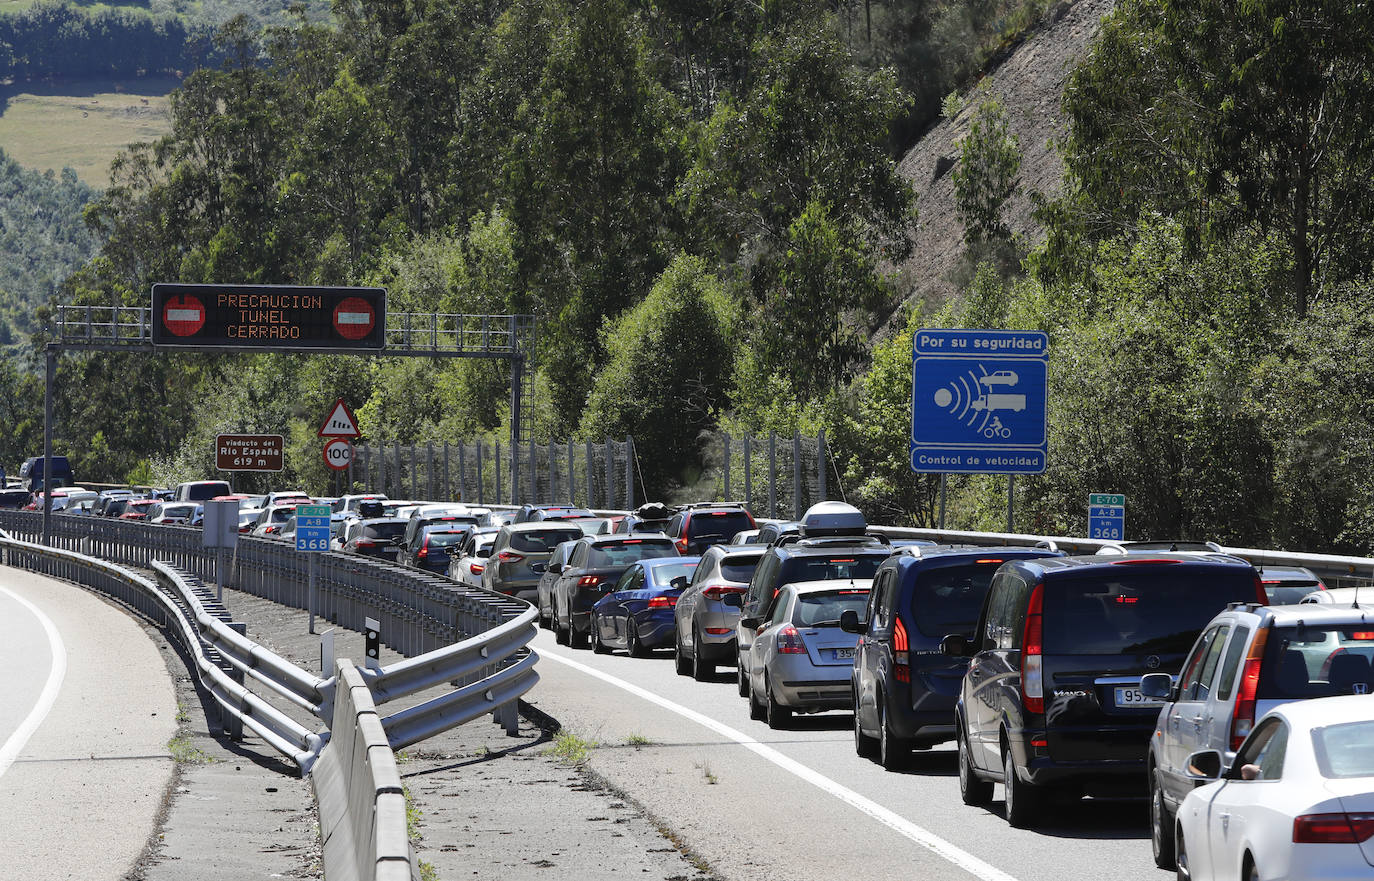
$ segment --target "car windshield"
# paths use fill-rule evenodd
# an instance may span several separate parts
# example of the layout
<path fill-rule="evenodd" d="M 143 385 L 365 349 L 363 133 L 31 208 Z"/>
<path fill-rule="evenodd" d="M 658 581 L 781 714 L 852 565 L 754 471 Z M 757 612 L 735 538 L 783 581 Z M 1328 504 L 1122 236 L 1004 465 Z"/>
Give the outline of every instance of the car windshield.
<path fill-rule="evenodd" d="M 721 561 L 720 568 L 721 576 L 727 580 L 740 583 L 747 583 L 751 578 L 762 555 L 757 553 L 756 555 L 741 555 L 725 557 Z"/>
<path fill-rule="evenodd" d="M 577 540 L 583 537 L 582 530 L 576 526 L 544 528 L 536 531 L 515 531 L 510 534 L 510 547 L 517 551 L 528 553 L 551 553 L 561 542 Z"/>
<path fill-rule="evenodd" d="M 363 536 L 368 539 L 379 540 L 389 540 L 404 533 L 406 524 L 401 522 L 386 522 L 382 523 L 368 524 L 363 526 Z"/>
<path fill-rule="evenodd" d="M 1255 594 L 1253 576 L 1244 571 L 1185 571 L 1178 562 L 1111 566 L 1113 572 L 1047 580 L 1043 603 L 1043 636 L 1045 653 L 1075 655 L 1133 653 L 1186 653 L 1201 630 L 1227 603 L 1252 599 Z"/>
<path fill-rule="evenodd" d="M 982 606 L 993 576 L 1002 560 L 983 563 L 941 567 L 918 573 L 907 609 L 921 633 L 927 636 L 938 637 L 955 633 L 971 635 L 975 629 Z"/>
<path fill-rule="evenodd" d="M 678 553 L 671 541 L 644 539 L 626 539 L 621 541 L 607 542 L 590 548 L 585 566 L 589 568 L 609 568 L 626 566 L 638 560 L 674 556 Z"/>
<path fill-rule="evenodd" d="M 1315 752 L 1322 775 L 1327 778 L 1374 777 L 1374 751 L 1370 745 L 1374 740 L 1374 721 L 1362 720 L 1354 722 L 1326 726 L 1313 729 L 1312 734 Z"/>
<path fill-rule="evenodd" d="M 685 561 L 664 564 L 650 568 L 654 584 L 661 587 L 669 586 L 674 578 L 681 576 L 690 578 L 699 561 L 695 559 Z"/>
<path fill-rule="evenodd" d="M 792 612 L 792 623 L 797 626 L 813 627 L 820 626 L 838 626 L 842 614 L 846 611 L 853 610 L 862 618 L 864 617 L 869 593 L 868 589 L 853 588 L 803 594 L 798 596 Z"/>
<path fill-rule="evenodd" d="M 1261 699 L 1296 699 L 1368 692 L 1374 685 L 1374 624 L 1352 625 L 1314 625 L 1272 627 L 1268 636 L 1257 695 Z"/>

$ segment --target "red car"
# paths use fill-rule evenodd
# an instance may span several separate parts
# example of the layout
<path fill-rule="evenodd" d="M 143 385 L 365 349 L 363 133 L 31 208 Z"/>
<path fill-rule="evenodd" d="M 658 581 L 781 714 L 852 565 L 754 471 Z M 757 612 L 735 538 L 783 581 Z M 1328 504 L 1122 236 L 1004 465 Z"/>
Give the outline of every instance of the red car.
<path fill-rule="evenodd" d="M 120 515 L 119 519 L 128 520 L 146 520 L 153 505 L 157 504 L 158 500 L 152 499 L 136 499 L 128 502 L 124 513 Z"/>

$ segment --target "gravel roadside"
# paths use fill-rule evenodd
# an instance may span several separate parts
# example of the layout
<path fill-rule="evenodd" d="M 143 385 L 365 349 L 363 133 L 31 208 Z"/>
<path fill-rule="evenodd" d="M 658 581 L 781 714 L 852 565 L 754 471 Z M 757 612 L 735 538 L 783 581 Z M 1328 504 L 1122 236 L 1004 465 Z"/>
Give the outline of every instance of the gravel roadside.
<path fill-rule="evenodd" d="M 590 772 L 556 735 L 558 722 L 523 703 L 518 736 L 508 736 L 486 716 L 401 752 L 397 763 L 409 797 L 412 844 L 424 879 L 532 879 L 633 878 L 648 881 L 706 881 L 715 877 L 707 866 L 682 850 L 656 819 Z M 207 710 L 180 654 L 149 626 L 177 683 L 180 731 L 171 748 L 181 761 L 164 803 L 162 822 L 127 881 L 211 881 L 264 878 L 321 879 L 322 873 L 317 814 L 310 784 L 251 731 L 237 744 L 219 734 L 215 711 Z M 308 633 L 305 613 L 228 589 L 223 600 L 236 621 L 246 622 L 249 637 L 307 669 L 319 670 L 319 637 Z M 335 629 L 337 657 L 363 658 L 361 634 Z M 400 657 L 384 649 L 383 664 Z"/>

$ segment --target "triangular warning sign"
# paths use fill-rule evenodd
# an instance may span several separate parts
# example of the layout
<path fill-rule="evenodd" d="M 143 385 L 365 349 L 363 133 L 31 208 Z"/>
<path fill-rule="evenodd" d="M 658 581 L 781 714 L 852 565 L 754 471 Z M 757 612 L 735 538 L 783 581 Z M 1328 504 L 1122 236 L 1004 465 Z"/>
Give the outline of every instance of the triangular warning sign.
<path fill-rule="evenodd" d="M 339 398 L 317 433 L 319 437 L 333 437 L 354 438 L 360 436 L 356 419 L 343 400 Z"/>

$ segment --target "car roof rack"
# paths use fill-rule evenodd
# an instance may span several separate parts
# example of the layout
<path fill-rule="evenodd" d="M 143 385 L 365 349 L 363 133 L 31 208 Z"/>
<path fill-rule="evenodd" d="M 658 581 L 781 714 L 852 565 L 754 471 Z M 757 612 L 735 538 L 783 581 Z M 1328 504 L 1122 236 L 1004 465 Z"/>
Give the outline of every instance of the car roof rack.
<path fill-rule="evenodd" d="M 694 502 L 681 504 L 676 506 L 676 510 L 681 511 L 710 507 L 723 508 L 738 508 L 742 510 L 747 510 L 745 503 L 740 501 L 715 501 L 713 502 Z"/>

